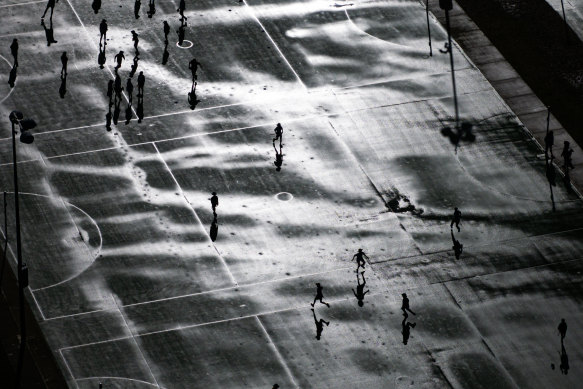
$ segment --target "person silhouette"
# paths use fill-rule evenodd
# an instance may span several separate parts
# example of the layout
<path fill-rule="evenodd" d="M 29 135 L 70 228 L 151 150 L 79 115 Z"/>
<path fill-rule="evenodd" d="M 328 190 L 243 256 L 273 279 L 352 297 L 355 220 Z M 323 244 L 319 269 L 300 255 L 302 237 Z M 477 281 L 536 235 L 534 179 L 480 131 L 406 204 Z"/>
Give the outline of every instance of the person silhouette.
<path fill-rule="evenodd" d="M 453 218 L 450 224 L 450 229 L 453 229 L 454 222 L 458 231 L 459 232 L 461 231 L 459 225 L 461 221 L 461 212 L 456 206 L 454 210 Z"/>
<path fill-rule="evenodd" d="M 163 28 L 165 39 L 166 46 L 168 43 L 168 36 L 170 31 L 170 27 L 167 21 L 164 21 L 163 24 Z"/>
<path fill-rule="evenodd" d="M 108 26 L 106 20 L 104 19 L 103 18 L 99 25 L 100 33 L 100 44 L 103 39 L 104 43 L 106 40 L 106 34 L 108 30 Z"/>
<path fill-rule="evenodd" d="M 274 142 L 279 139 L 280 147 L 282 147 L 282 141 L 283 129 L 280 123 L 277 123 L 276 127 L 274 129 L 275 134 L 275 138 L 273 138 L 273 142 Z"/>
<path fill-rule="evenodd" d="M 121 85 L 121 79 L 119 75 L 117 73 L 114 82 L 115 101 L 121 101 L 121 94 L 123 90 L 123 88 Z"/>
<path fill-rule="evenodd" d="M 61 77 L 61 83 L 59 89 L 59 94 L 62 99 L 64 99 L 67 91 L 66 86 L 67 78 L 67 74 L 65 73 L 66 74 L 61 74 L 60 79 Z"/>
<path fill-rule="evenodd" d="M 323 319 L 318 320 L 316 317 L 315 312 L 316 311 L 312 308 L 311 310 L 313 314 L 313 316 L 316 326 L 316 339 L 319 340 L 321 339 L 321 335 L 323 330 L 323 324 L 326 324 L 326 326 L 329 326 L 330 322 L 329 321 L 327 322 Z"/>
<path fill-rule="evenodd" d="M 139 0 L 135 0 L 134 7 L 134 13 L 135 19 L 138 19 L 140 17 L 139 12 L 141 5 L 141 1 Z"/>
<path fill-rule="evenodd" d="M 145 76 L 143 75 L 143 71 L 140 71 L 140 72 L 137 79 L 138 91 L 138 97 L 143 97 L 145 81 Z"/>
<path fill-rule="evenodd" d="M 219 204 L 218 196 L 217 196 L 216 192 L 212 192 L 212 194 L 211 198 L 209 198 L 213 212 L 213 214 L 216 214 L 216 208 Z"/>
<path fill-rule="evenodd" d="M 15 38 L 14 38 L 11 45 L 10 46 L 11 53 L 13 57 L 14 61 L 13 62 L 13 66 L 18 66 L 18 51 L 19 47 L 18 40 Z"/>
<path fill-rule="evenodd" d="M 459 259 L 463 251 L 463 244 L 462 244 L 457 240 L 455 238 L 453 232 L 453 230 L 450 230 L 453 244 L 452 249 L 454 250 L 454 254 L 457 260 L 458 259 Z"/>
<path fill-rule="evenodd" d="M 352 288 L 353 293 L 357 299 L 359 307 L 363 307 L 364 303 L 364 298 L 367 292 L 368 294 L 370 290 L 364 291 L 364 289 L 366 285 L 366 281 L 364 275 L 364 271 L 360 273 L 362 276 L 363 282 L 361 285 L 357 271 L 357 287 L 356 291 Z"/>
<path fill-rule="evenodd" d="M 407 293 L 402 293 L 402 305 L 401 309 L 402 309 L 404 315 L 408 316 L 407 313 L 407 311 L 411 312 L 414 316 L 416 314 L 410 309 L 409 304 L 409 300 L 406 294 Z"/>
<path fill-rule="evenodd" d="M 316 295 L 314 299 L 313 303 L 311 303 L 311 306 L 314 307 L 316 301 L 320 301 L 321 304 L 325 304 L 328 308 L 329 307 L 331 306 L 327 303 L 323 301 L 323 287 L 319 284 L 321 283 L 316 283 L 317 291 L 316 290 Z"/>
<path fill-rule="evenodd" d="M 137 54 L 133 59 L 133 62 L 130 69 L 129 76 L 130 78 L 134 76 L 135 72 L 137 71 L 139 58 Z"/>
<path fill-rule="evenodd" d="M 49 28 L 47 28 L 45 22 L 44 24 L 44 20 L 45 19 L 41 20 L 41 25 L 43 26 L 47 43 L 47 46 L 50 46 L 52 42 L 53 43 L 57 43 L 59 42 L 54 39 L 54 33 L 52 23 L 52 19 L 49 20 Z"/>
<path fill-rule="evenodd" d="M 147 12 L 147 14 L 148 18 L 152 18 L 155 13 L 156 13 L 155 0 L 150 0 L 149 3 L 149 9 Z"/>
<path fill-rule="evenodd" d="M 105 50 L 105 41 L 102 47 L 102 44 L 100 43 L 98 58 L 98 62 L 100 69 L 103 69 L 106 61 Z"/>
<path fill-rule="evenodd" d="M 47 3 L 47 4 L 42 16 L 41 15 L 41 20 L 44 19 L 45 16 L 49 8 L 51 9 L 50 20 L 52 20 L 53 12 L 57 1 L 58 3 L 58 0 L 48 0 Z"/>
<path fill-rule="evenodd" d="M 570 167 L 570 169 L 574 169 L 574 167 L 572 163 L 572 155 L 573 151 L 570 147 L 570 142 L 568 141 L 564 141 L 564 146 L 561 155 L 564 159 L 564 164 L 563 166 L 567 171 Z"/>
<path fill-rule="evenodd" d="M 554 135 L 553 130 L 550 130 L 546 135 L 544 139 L 545 147 L 545 155 L 547 155 L 550 151 L 551 158 L 554 158 L 552 149 L 554 144 Z"/>
<path fill-rule="evenodd" d="M 185 36 L 185 31 L 186 23 L 183 23 L 179 28 L 177 31 L 178 37 L 178 42 L 179 46 L 182 46 Z"/>
<path fill-rule="evenodd" d="M 402 326 L 403 344 L 407 345 L 410 335 L 410 329 L 415 327 L 417 323 L 411 323 L 407 321 L 408 315 L 405 314 L 405 316 L 402 322 Z"/>
<path fill-rule="evenodd" d="M 139 41 L 139 37 L 135 30 L 131 30 L 133 45 L 137 56 L 138 54 L 139 56 L 139 51 L 138 47 Z"/>
<path fill-rule="evenodd" d="M 197 72 L 199 65 L 202 69 L 202 66 L 200 62 L 198 62 L 196 58 L 194 58 L 189 62 L 189 66 L 188 67 L 191 71 L 192 76 L 192 80 L 194 83 L 196 79 L 197 81 Z"/>
<path fill-rule="evenodd" d="M 275 145 L 275 143 L 273 143 L 273 146 L 276 154 L 275 157 L 274 165 L 276 166 L 276 171 L 280 171 L 282 166 L 283 160 L 283 155 L 281 150 L 281 146 L 280 145 L 280 150 L 278 151 Z"/>
<path fill-rule="evenodd" d="M 17 66 L 13 65 L 13 66 L 9 74 L 8 85 L 12 88 L 14 87 L 17 76 Z"/>
<path fill-rule="evenodd" d="M 357 267 L 356 272 L 358 273 L 359 268 L 362 267 L 364 270 L 365 266 L 365 262 L 366 263 L 364 258 L 369 259 L 366 255 L 361 248 L 359 248 L 357 253 L 352 257 L 351 261 L 355 260 L 356 258 L 357 263 Z"/>
<path fill-rule="evenodd" d="M 566 322 L 564 318 L 562 318 L 561 321 L 558 326 L 558 331 L 561 337 L 561 343 L 562 343 L 566 335 L 567 330 L 567 326 Z"/>
<path fill-rule="evenodd" d="M 129 102 L 131 105 L 133 98 L 133 83 L 131 82 L 131 78 L 128 78 L 127 82 L 126 83 L 126 91 L 128 95 Z"/>
<path fill-rule="evenodd" d="M 185 6 L 185 0 L 180 0 L 179 4 L 179 8 L 177 10 L 179 13 L 181 17 L 181 22 L 188 19 L 184 16 Z"/>
<path fill-rule="evenodd" d="M 546 166 L 546 176 L 550 185 L 554 186 L 558 185 L 556 183 L 556 174 L 554 166 L 552 162 L 547 161 Z"/>
<path fill-rule="evenodd" d="M 115 68 L 116 71 L 121 67 L 122 63 L 122 62 L 125 58 L 123 49 L 122 51 L 118 51 L 120 52 L 114 56 L 114 61 L 118 62 Z"/>
<path fill-rule="evenodd" d="M 130 122 L 132 118 L 133 114 L 132 109 L 132 104 L 130 100 L 125 111 L 125 123 L 127 126 Z"/>
<path fill-rule="evenodd" d="M 98 13 L 100 9 L 102 4 L 101 0 L 93 0 L 92 4 L 92 8 L 95 14 L 99 14 Z"/>
<path fill-rule="evenodd" d="M 67 68 L 68 60 L 67 53 L 68 52 L 64 51 L 61 56 L 62 69 L 61 70 L 61 77 L 63 74 L 67 75 Z"/>
<path fill-rule="evenodd" d="M 560 365 L 560 369 L 562 374 L 566 375 L 568 374 L 569 366 L 569 362 L 567 353 L 563 344 L 561 344 Z"/>
<path fill-rule="evenodd" d="M 107 96 L 109 99 L 109 105 L 110 107 L 113 103 L 113 97 L 114 81 L 110 79 L 108 82 L 107 91 Z"/>

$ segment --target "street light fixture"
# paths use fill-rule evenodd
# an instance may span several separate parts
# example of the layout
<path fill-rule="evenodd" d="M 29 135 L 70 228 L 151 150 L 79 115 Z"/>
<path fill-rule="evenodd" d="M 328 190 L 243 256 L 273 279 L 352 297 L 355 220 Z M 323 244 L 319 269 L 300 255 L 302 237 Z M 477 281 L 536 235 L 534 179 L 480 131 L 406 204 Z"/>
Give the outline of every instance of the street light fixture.
<path fill-rule="evenodd" d="M 18 361 L 15 387 L 20 389 L 20 384 L 22 372 L 26 339 L 25 313 L 24 310 L 24 290 L 28 285 L 28 267 L 22 261 L 21 239 L 20 226 L 19 203 L 19 195 L 17 173 L 16 141 L 15 138 L 17 132 L 16 125 L 18 125 L 20 132 L 20 140 L 22 143 L 29 144 L 33 143 L 34 137 L 29 131 L 37 126 L 35 121 L 31 119 L 24 119 L 24 115 L 18 111 L 12 111 L 9 116 L 12 126 L 13 173 L 15 201 L 16 235 L 17 257 L 17 270 L 19 294 L 20 320 L 20 329 L 21 333 L 19 357 Z"/>

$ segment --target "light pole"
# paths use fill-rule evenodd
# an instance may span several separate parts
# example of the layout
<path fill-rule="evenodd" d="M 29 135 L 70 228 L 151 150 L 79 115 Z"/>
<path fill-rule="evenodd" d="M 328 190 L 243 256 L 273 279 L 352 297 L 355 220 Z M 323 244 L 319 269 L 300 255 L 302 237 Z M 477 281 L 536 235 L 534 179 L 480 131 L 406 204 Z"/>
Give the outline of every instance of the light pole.
<path fill-rule="evenodd" d="M 20 327 L 21 335 L 19 357 L 18 361 L 15 387 L 20 389 L 20 383 L 22 372 L 26 339 L 25 313 L 24 310 L 24 290 L 28 285 L 28 267 L 22 262 L 21 242 L 19 204 L 19 195 L 17 173 L 17 166 L 16 143 L 15 137 L 17 132 L 16 125 L 18 125 L 20 132 L 20 141 L 26 144 L 31 144 L 34 140 L 34 136 L 28 131 L 36 126 L 36 122 L 31 119 L 24 119 L 22 113 L 18 111 L 12 111 L 9 116 L 12 126 L 12 141 L 13 163 L 13 173 L 15 201 L 16 235 L 17 257 L 17 272 L 19 293 Z"/>
<path fill-rule="evenodd" d="M 452 0 L 439 0 L 439 5 L 441 9 L 445 10 L 446 21 L 446 25 L 448 37 L 448 42 L 446 45 L 446 50 L 443 51 L 439 50 L 443 53 L 449 52 L 450 56 L 450 60 L 452 77 L 453 90 L 455 111 L 455 118 L 456 128 L 458 127 L 459 119 L 458 107 L 457 100 L 457 96 L 454 67 L 453 50 L 451 36 L 450 25 L 449 12 L 453 7 Z"/>

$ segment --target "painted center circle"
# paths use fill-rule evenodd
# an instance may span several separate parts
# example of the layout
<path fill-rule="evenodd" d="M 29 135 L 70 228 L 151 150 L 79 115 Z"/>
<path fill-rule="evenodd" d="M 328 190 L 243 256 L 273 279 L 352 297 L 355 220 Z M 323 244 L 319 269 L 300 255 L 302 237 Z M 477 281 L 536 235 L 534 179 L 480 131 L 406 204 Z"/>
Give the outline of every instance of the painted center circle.
<path fill-rule="evenodd" d="M 193 46 L 193 42 L 188 40 L 183 40 L 183 45 L 181 46 L 178 41 L 176 44 L 176 46 L 183 49 L 187 49 L 192 47 Z"/>
<path fill-rule="evenodd" d="M 276 199 L 280 200 L 281 201 L 289 201 L 293 199 L 293 195 L 287 192 L 281 192 L 275 195 Z"/>

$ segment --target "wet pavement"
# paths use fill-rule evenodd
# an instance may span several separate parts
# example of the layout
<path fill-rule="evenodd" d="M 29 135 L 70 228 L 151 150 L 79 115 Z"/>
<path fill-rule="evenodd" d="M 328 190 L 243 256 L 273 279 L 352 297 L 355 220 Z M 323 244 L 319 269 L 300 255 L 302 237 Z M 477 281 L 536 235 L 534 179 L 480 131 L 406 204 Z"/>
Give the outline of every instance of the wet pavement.
<path fill-rule="evenodd" d="M 355 388 L 577 387 L 579 382 L 581 269 L 583 207 L 576 191 L 560 182 L 549 188 L 540 146 L 472 62 L 454 46 L 460 118 L 470 130 L 456 137 L 448 55 L 439 52 L 446 40 L 445 31 L 430 14 L 434 53 L 429 57 L 426 14 L 422 3 L 397 1 L 348 2 L 344 1 L 201 1 L 186 4 L 187 25 L 183 47 L 177 46 L 178 3 L 158 1 L 152 19 L 145 0 L 136 20 L 132 3 L 104 2 L 96 15 L 88 2 L 65 0 L 56 4 L 53 21 L 55 43 L 48 46 L 39 20 L 46 3 L 8 4 L 0 25 L 0 53 L 11 64 L 9 46 L 15 36 L 20 44 L 18 74 L 14 89 L 7 86 L 9 64 L 0 77 L 4 118 L 15 108 L 38 121 L 33 145 L 18 144 L 24 259 L 30 269 L 29 301 L 70 388 L 158 388 L 250 387 Z M 106 130 L 107 82 L 115 75 L 113 55 L 124 49 L 126 58 L 118 72 L 125 87 L 134 55 L 130 31 L 136 30 L 140 36 L 138 69 L 146 76 L 143 101 L 144 118 L 138 123 L 138 96 L 122 95 L 119 123 Z M 11 140 L 7 119 L 0 142 L 0 187 L 12 192 Z M 365 266 L 366 294 L 361 308 L 354 293 L 362 281 L 351 258 L 362 247 L 369 258 Z M 193 84 L 188 64 L 194 56 L 202 64 L 197 73 L 196 107 L 191 109 L 187 98 Z M 106 67 L 99 69 L 99 22 L 107 18 Z M 68 51 L 67 93 L 61 99 L 60 55 Z M 415 315 L 402 315 L 400 294 L 407 292 Z M 449 228 L 454 206 L 462 211 L 461 231 Z M 165 19 L 171 24 L 167 63 L 163 65 Z M 563 317 L 570 326 L 562 347 L 556 327 Z M 311 311 L 317 282 L 329 307 L 317 303 Z M 279 121 L 284 128 L 281 148 L 272 130 Z M 213 190 L 220 199 L 214 216 L 209 199 Z M 564 375 L 559 368 L 567 352 L 571 371 Z M 455 242 L 464 246 L 456 257 Z"/>

